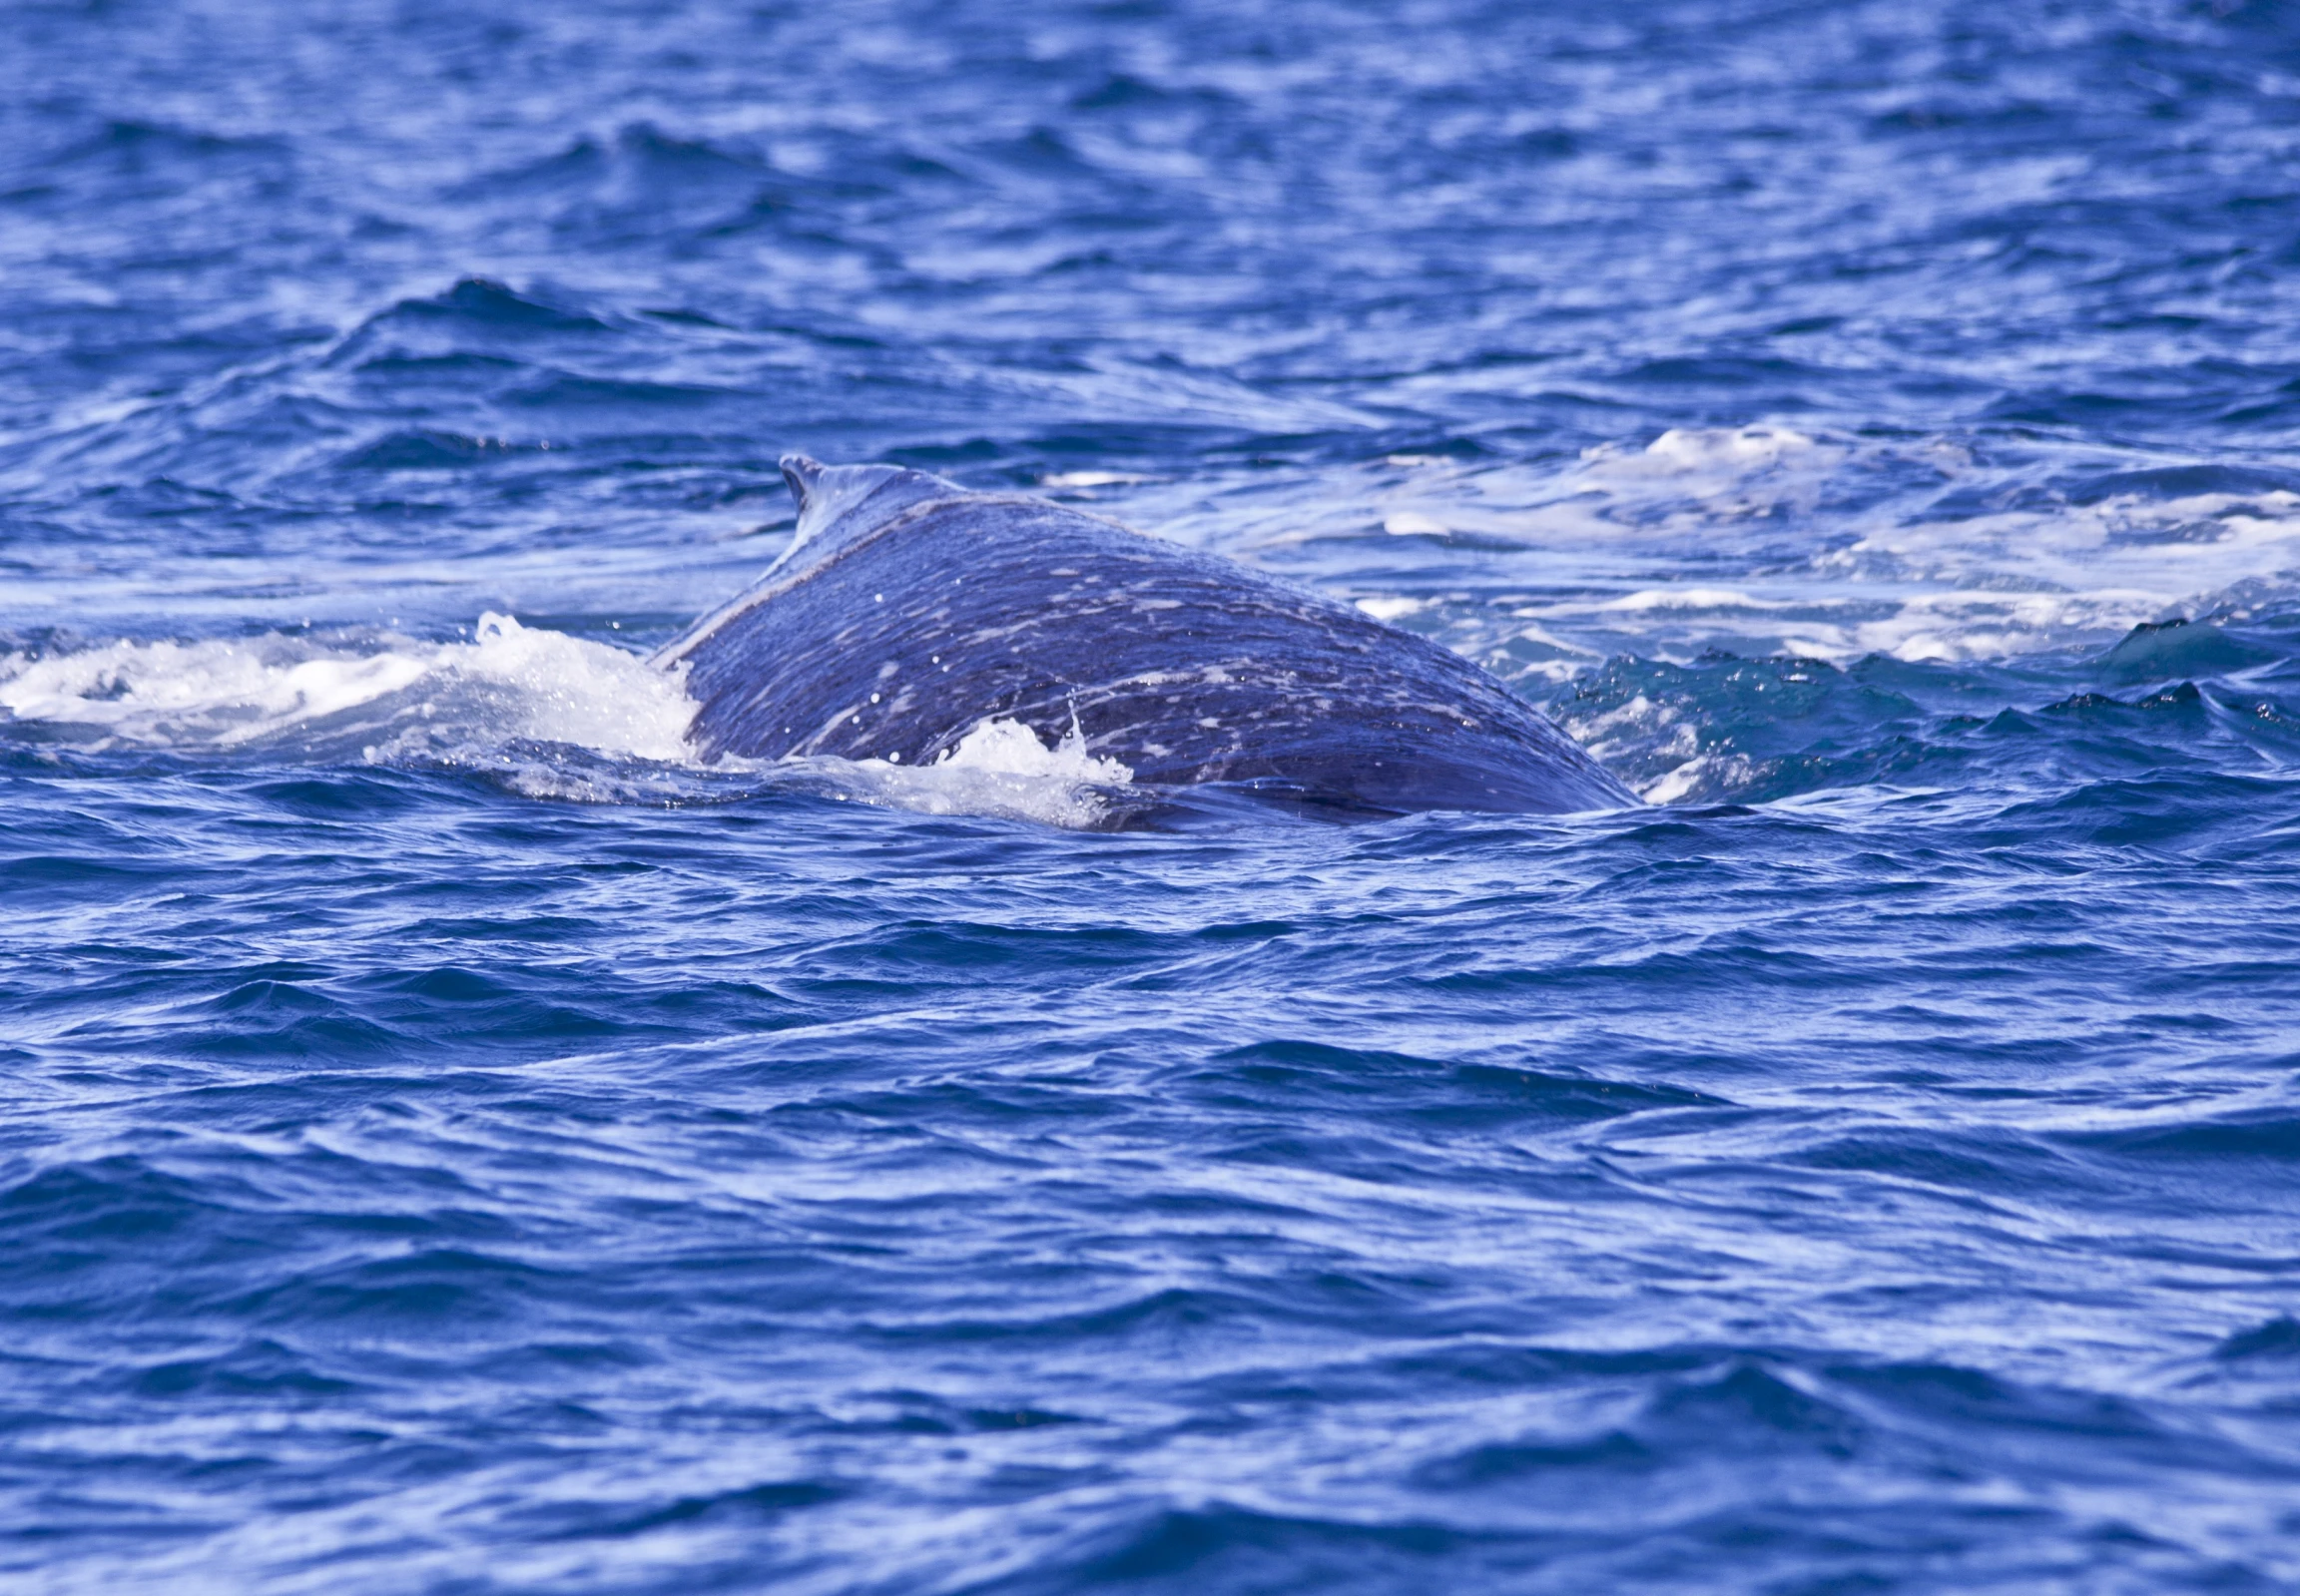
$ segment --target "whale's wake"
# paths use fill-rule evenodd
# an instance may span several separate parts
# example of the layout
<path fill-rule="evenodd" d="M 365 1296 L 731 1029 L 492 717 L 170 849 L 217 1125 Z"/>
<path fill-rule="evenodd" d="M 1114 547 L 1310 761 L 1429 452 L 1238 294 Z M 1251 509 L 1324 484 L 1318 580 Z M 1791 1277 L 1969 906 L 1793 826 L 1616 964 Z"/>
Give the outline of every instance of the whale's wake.
<path fill-rule="evenodd" d="M 121 641 L 47 655 L 19 654 L 0 660 L 0 706 L 17 722 L 41 723 L 79 742 L 188 751 L 246 749 L 335 756 L 347 749 L 373 762 L 464 752 L 474 745 L 521 741 L 560 743 L 608 756 L 677 763 L 685 760 L 684 729 L 693 711 L 677 682 L 621 649 L 483 614 L 469 642 L 428 643 L 390 635 L 321 639 L 289 634 L 195 642 Z"/>
<path fill-rule="evenodd" d="M 0 656 L 0 706 L 9 742 L 50 752 L 140 749 L 197 759 L 474 771 L 524 796 L 601 802 L 713 802 L 789 787 L 924 812 L 997 815 L 1062 826 L 1093 827 L 1111 812 L 1104 790 L 1126 786 L 1132 774 L 1121 762 L 1089 756 L 1076 736 L 1049 747 L 1017 722 L 988 719 L 932 766 L 907 770 L 880 760 L 701 761 L 685 736 L 695 709 L 680 680 L 627 651 L 490 612 L 480 616 L 469 641 L 430 642 L 388 634 L 322 637 L 293 633 L 193 641 L 114 641 L 60 650 L 28 650 Z"/>

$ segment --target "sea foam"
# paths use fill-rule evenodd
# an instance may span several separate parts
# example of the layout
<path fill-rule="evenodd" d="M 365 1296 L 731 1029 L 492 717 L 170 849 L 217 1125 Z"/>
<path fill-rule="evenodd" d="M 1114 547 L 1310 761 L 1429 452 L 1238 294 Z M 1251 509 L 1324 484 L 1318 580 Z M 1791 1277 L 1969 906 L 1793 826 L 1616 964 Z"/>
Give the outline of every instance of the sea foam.
<path fill-rule="evenodd" d="M 74 651 L 0 657 L 0 708 L 14 723 L 87 748 L 139 747 L 190 755 L 298 762 L 349 758 L 372 766 L 477 769 L 526 796 L 589 801 L 675 801 L 707 796 L 716 799 L 793 783 L 857 800 L 929 812 L 997 815 L 1061 826 L 1096 826 L 1109 812 L 1104 791 L 1131 781 L 1125 764 L 1091 755 L 1076 727 L 1051 747 L 1018 721 L 985 719 L 929 767 L 826 758 L 703 764 L 684 737 L 695 708 L 678 674 L 660 671 L 630 652 L 488 612 L 479 618 L 470 641 L 430 643 L 398 637 L 333 642 L 296 634 L 191 641 L 111 641 Z"/>

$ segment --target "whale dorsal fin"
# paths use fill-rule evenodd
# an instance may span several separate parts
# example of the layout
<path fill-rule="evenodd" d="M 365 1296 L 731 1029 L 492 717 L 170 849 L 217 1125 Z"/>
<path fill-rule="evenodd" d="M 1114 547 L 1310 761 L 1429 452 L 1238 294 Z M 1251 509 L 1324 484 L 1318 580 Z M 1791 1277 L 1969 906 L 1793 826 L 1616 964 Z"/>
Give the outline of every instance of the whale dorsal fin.
<path fill-rule="evenodd" d="M 795 538 L 752 587 L 726 606 L 710 614 L 651 657 L 656 666 L 669 669 L 730 620 L 807 576 L 807 568 L 862 540 L 912 505 L 969 495 L 965 488 L 929 473 L 891 465 L 830 466 L 796 452 L 778 462 L 799 510 Z"/>
<path fill-rule="evenodd" d="M 893 465 L 829 466 L 802 454 L 784 455 L 779 464 L 798 508 L 796 537 L 772 569 L 787 567 L 801 551 L 824 542 L 828 533 L 833 543 L 842 543 L 870 531 L 907 506 L 928 499 L 962 495 L 966 490 L 938 476 Z"/>

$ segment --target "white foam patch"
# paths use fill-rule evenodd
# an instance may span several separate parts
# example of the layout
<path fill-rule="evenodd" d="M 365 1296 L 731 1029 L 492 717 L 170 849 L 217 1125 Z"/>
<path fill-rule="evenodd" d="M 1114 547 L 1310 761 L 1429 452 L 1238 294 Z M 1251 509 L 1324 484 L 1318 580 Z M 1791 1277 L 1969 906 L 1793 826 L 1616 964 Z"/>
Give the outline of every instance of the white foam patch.
<path fill-rule="evenodd" d="M 1492 597 L 1384 596 L 1380 605 L 1424 604 L 1419 630 L 1509 675 L 1560 679 L 1607 654 L 1686 660 L 1711 647 L 1749 656 L 1785 652 L 1846 664 L 1868 655 L 1951 661 L 2102 645 L 2137 624 L 2300 591 L 2300 493 L 2270 490 L 2161 497 L 2130 490 L 2082 504 L 2035 488 L 2047 471 L 2066 480 L 2184 463 L 2155 457 L 1981 460 L 1955 440 L 1833 437 L 1766 424 L 1668 430 L 1645 444 L 1600 444 L 1561 464 L 1486 465 L 1427 456 L 1390 456 L 1382 468 L 1408 475 L 1367 490 L 1384 527 L 1444 526 L 1482 550 L 1474 573 L 1447 566 L 1445 587 L 1484 587 Z M 1364 527 L 1365 498 L 1290 512 L 1312 537 Z M 1532 659 L 1510 646 L 1527 620 L 1576 654 L 1576 660 Z M 1287 546 L 1283 535 L 1254 546 Z"/>
<path fill-rule="evenodd" d="M 1687 797 L 1705 782 L 1714 781 L 1727 790 L 1747 783 L 1753 775 L 1754 765 L 1745 755 L 1704 756 L 1685 762 L 1640 790 L 1640 797 L 1650 804 L 1673 803 Z"/>
<path fill-rule="evenodd" d="M 1356 604 L 1361 611 L 1380 621 L 1394 622 L 1426 608 L 1432 601 L 1427 599 L 1402 596 L 1373 596 L 1359 599 Z"/>
<path fill-rule="evenodd" d="M 1832 466 L 1844 458 L 1847 451 L 1786 427 L 1754 425 L 1738 428 L 1668 429 L 1639 451 L 1612 444 L 1601 445 L 1582 452 L 1583 474 L 1592 479 L 1662 481 L 1731 492 L 1758 471 L 1791 463 L 1807 468 Z"/>
<path fill-rule="evenodd" d="M 1610 612 L 1658 610 L 1694 610 L 1717 611 L 1774 609 L 1783 607 L 1785 601 L 1764 599 L 1737 590 L 1692 586 L 1670 586 L 1640 590 L 1596 605 L 1595 609 Z"/>
<path fill-rule="evenodd" d="M 677 679 L 616 648 L 521 625 L 511 617 L 483 614 L 469 643 L 429 644 L 391 638 L 363 651 L 286 636 L 193 642 L 118 642 L 60 655 L 0 659 L 0 705 L 14 720 L 94 730 L 99 742 L 194 751 L 295 744 L 299 736 L 332 741 L 350 733 L 379 736 L 370 757 L 529 741 L 569 745 L 611 757 L 680 762 L 687 757 L 683 736 L 694 709 Z"/>
<path fill-rule="evenodd" d="M 1138 474 L 1103 470 L 1077 470 L 1044 475 L 1039 480 L 1041 486 L 1053 489 L 1084 489 L 1140 483 L 1148 479 Z"/>
<path fill-rule="evenodd" d="M 1400 510 L 1386 514 L 1383 523 L 1384 531 L 1392 535 L 1407 536 L 1413 535 L 1445 536 L 1450 529 L 1442 522 L 1430 515 L 1415 510 Z"/>
<path fill-rule="evenodd" d="M 1070 828 L 1091 828 L 1105 821 L 1111 809 L 1107 791 L 1131 783 L 1133 770 L 1117 760 L 1092 755 L 1076 726 L 1051 749 L 1028 727 L 1007 718 L 980 722 L 934 764 L 911 769 L 879 760 L 857 762 L 814 762 L 819 766 L 844 766 L 840 784 L 860 798 L 924 812 L 997 815 Z"/>
<path fill-rule="evenodd" d="M 846 798 L 936 814 L 981 813 L 1068 827 L 1098 826 L 1110 814 L 1109 791 L 1132 781 L 1126 764 L 1090 754 L 1077 730 L 1050 747 L 1017 721 L 993 719 L 976 726 L 934 766 L 911 770 L 884 761 L 699 762 L 685 735 L 697 707 L 684 691 L 683 672 L 666 673 L 624 650 L 483 614 L 469 643 L 433 644 L 386 637 L 361 648 L 288 635 L 194 642 L 113 642 L 62 655 L 0 657 L 0 711 L 15 722 L 78 732 L 81 746 L 145 748 L 392 766 L 481 770 L 526 796 L 594 802 L 677 802 L 776 785 L 793 777 Z"/>

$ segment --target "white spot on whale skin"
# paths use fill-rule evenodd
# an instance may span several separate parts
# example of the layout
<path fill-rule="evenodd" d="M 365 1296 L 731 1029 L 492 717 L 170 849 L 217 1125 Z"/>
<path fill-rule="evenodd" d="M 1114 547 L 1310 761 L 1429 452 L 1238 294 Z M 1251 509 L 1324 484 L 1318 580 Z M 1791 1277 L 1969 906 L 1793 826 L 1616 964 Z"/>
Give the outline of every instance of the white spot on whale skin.
<path fill-rule="evenodd" d="M 874 692 L 869 697 L 870 704 L 876 704 L 880 702 L 881 694 Z"/>
<path fill-rule="evenodd" d="M 874 602 L 881 603 L 885 602 L 883 593 L 874 594 Z"/>

